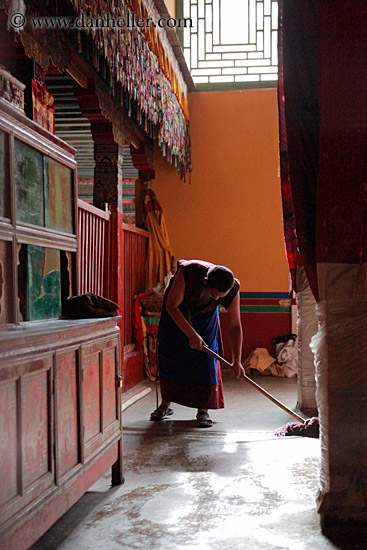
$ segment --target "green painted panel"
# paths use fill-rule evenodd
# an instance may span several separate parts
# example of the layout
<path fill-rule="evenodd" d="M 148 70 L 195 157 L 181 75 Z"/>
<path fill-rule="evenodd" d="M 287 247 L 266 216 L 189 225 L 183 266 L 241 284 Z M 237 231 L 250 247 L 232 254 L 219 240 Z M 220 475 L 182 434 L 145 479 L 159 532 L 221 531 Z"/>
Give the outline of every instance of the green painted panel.
<path fill-rule="evenodd" d="M 144 320 L 147 325 L 159 325 L 159 321 L 160 319 L 156 317 L 146 317 L 145 315 Z"/>
<path fill-rule="evenodd" d="M 52 159 L 45 157 L 44 163 L 45 169 L 45 223 L 46 227 L 57 230 L 69 233 L 74 233 L 73 220 L 73 171 L 69 168 Z"/>
<path fill-rule="evenodd" d="M 22 142 L 14 140 L 14 170 L 16 189 L 16 199 L 17 221 L 29 223 L 40 226 L 44 226 L 44 203 L 43 180 L 43 163 L 42 154 L 38 151 Z"/>
<path fill-rule="evenodd" d="M 31 245 L 27 245 L 27 286 L 26 290 L 27 308 L 26 320 L 33 320 L 54 318 L 58 318 L 61 313 L 61 295 L 60 272 L 60 251 Z"/>
<path fill-rule="evenodd" d="M 0 130 L 0 217 L 10 218 L 10 191 L 9 184 L 7 158 L 8 160 L 8 135 L 4 132 Z"/>

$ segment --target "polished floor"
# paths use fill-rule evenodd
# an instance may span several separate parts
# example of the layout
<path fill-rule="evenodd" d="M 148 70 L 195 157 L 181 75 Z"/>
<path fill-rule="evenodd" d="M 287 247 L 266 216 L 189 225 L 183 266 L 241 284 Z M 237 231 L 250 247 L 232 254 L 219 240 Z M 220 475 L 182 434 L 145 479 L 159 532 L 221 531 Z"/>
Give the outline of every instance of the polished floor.
<path fill-rule="evenodd" d="M 357 549 L 367 548 L 367 543 L 340 538 L 334 544 L 322 534 L 315 502 L 318 486 L 319 440 L 298 437 L 276 438 L 273 431 L 293 419 L 242 380 L 236 380 L 229 374 L 224 374 L 226 409 L 210 413 L 215 425 L 208 429 L 196 429 L 194 419 L 195 411 L 174 404 L 175 414 L 161 422 L 149 422 L 149 414 L 155 407 L 155 389 L 124 411 L 124 447 L 125 485 L 111 489 L 108 471 L 34 546 L 32 550 L 246 550 L 296 550 Z M 296 379 L 278 379 L 258 376 L 255 380 L 288 406 L 294 408 L 296 401 Z"/>

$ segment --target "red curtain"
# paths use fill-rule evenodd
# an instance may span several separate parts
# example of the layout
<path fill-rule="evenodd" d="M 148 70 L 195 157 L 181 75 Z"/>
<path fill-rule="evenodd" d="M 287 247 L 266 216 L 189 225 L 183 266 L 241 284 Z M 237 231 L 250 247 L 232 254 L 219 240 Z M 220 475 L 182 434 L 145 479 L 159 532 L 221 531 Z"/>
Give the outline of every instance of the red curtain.
<path fill-rule="evenodd" d="M 291 0 L 279 0 L 279 88 L 278 92 L 279 112 L 281 173 L 285 237 L 287 254 L 294 290 L 296 290 L 295 271 L 297 265 L 303 265 L 313 292 L 317 294 L 316 262 L 315 251 L 316 193 L 318 158 L 318 114 L 317 53 L 317 8 L 312 1 L 302 2 Z"/>
<path fill-rule="evenodd" d="M 367 4 L 356 0 L 310 0 L 306 1 L 280 0 L 279 37 L 279 88 L 278 92 L 282 191 L 285 235 L 289 265 L 296 290 L 294 273 L 297 265 L 304 266 L 311 288 L 317 300 L 320 298 L 317 277 L 317 264 L 354 264 L 366 261 L 367 209 L 366 161 L 367 157 Z"/>
<path fill-rule="evenodd" d="M 367 137 L 367 3 L 355 0 L 326 2 L 326 5 L 320 0 L 320 27 L 322 31 L 322 77 L 320 81 L 320 128 L 319 155 L 317 232 L 318 238 L 316 249 L 318 262 L 358 264 L 366 261 L 367 211 L 367 187 L 366 183 Z"/>

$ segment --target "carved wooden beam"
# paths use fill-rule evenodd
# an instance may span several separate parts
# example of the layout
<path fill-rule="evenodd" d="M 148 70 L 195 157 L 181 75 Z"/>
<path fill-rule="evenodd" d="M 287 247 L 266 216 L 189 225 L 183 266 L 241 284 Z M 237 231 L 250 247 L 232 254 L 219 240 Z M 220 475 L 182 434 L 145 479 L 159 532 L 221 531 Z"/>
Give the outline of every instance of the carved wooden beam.
<path fill-rule="evenodd" d="M 130 150 L 134 167 L 139 171 L 139 179 L 154 179 L 155 175 L 153 163 L 153 147 L 146 143 L 143 144 L 141 144 L 139 148 L 137 148 L 131 145 Z"/>
<path fill-rule="evenodd" d="M 44 29 L 33 29 L 30 24 L 23 29 L 20 37 L 26 56 L 35 61 L 45 70 L 52 64 L 62 73 L 67 72 L 73 79 L 78 89 L 78 96 L 82 96 L 85 107 L 90 101 L 89 110 L 89 120 L 97 119 L 102 120 L 101 116 L 113 123 L 115 141 L 122 146 L 133 141 L 139 144 L 144 142 L 148 139 L 144 133 L 128 115 L 126 110 L 111 94 L 111 90 L 80 53 L 76 51 L 64 33 L 53 28 L 51 32 Z M 31 0 L 27 5 L 28 16 L 48 16 L 43 3 L 36 0 Z M 2 0 L 0 0 L 1 8 Z"/>

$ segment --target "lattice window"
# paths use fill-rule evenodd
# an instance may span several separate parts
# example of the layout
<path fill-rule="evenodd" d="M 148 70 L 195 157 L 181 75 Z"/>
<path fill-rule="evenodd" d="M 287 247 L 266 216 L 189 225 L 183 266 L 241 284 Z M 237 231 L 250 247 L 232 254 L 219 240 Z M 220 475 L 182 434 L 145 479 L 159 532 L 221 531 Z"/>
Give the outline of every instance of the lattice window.
<path fill-rule="evenodd" d="M 182 0 L 182 10 L 183 17 L 192 19 L 192 26 L 187 25 L 183 30 L 182 38 L 185 57 L 194 81 L 198 85 L 225 86 L 231 84 L 235 86 L 246 85 L 255 87 L 274 84 L 277 79 L 277 39 L 278 17 L 278 2 L 270 0 Z"/>

